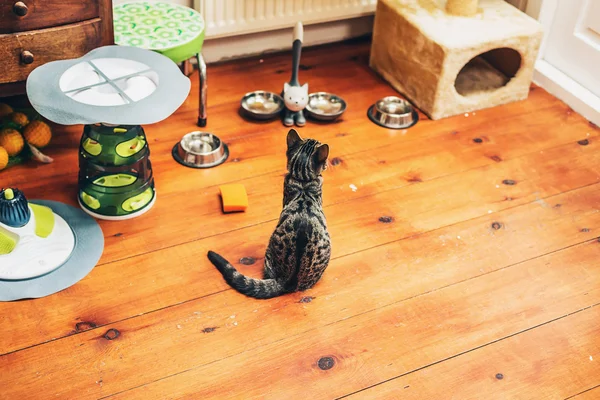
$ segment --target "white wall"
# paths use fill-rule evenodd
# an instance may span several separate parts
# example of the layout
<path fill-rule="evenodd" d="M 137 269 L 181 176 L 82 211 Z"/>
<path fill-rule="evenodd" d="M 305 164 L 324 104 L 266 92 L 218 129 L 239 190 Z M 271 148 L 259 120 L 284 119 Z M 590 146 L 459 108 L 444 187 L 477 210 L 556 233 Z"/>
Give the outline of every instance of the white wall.
<path fill-rule="evenodd" d="M 207 62 L 213 62 L 258 54 L 268 51 L 277 51 L 291 48 L 291 29 L 269 30 L 265 32 L 255 32 L 251 34 L 235 35 L 228 37 L 220 37 L 224 35 L 209 33 L 205 42 L 203 54 Z M 305 46 L 338 41 L 371 33 L 373 22 L 373 15 L 363 15 L 363 16 L 355 18 L 316 24 L 305 25 Z M 505 0 L 524 11 L 526 7 L 531 8 L 532 3 L 540 2 L 543 0 Z M 194 8 L 194 3 L 199 4 L 200 0 L 161 0 Z M 114 5 L 136 0 L 113 0 Z M 214 2 L 221 2 L 226 0 L 210 0 Z M 535 19 L 538 15 L 532 15 Z M 277 0 L 283 2 L 287 0 Z"/>
<path fill-rule="evenodd" d="M 164 1 L 182 5 L 190 7 L 192 7 L 193 0 L 164 0 Z M 113 4 L 119 4 L 132 1 L 133 0 L 113 0 Z"/>
<path fill-rule="evenodd" d="M 528 14 L 537 19 L 542 0 L 505 0 L 508 2 L 524 11 L 527 10 Z M 191 7 L 193 8 L 194 0 L 162 0 L 164 1 Z M 118 4 L 133 0 L 113 0 L 113 4 Z"/>

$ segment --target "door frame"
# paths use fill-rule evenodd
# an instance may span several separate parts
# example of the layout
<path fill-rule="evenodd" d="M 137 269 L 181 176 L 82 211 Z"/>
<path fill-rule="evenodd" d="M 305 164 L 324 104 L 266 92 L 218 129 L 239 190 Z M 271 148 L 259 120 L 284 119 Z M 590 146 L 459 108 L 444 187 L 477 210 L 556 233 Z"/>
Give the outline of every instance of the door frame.
<path fill-rule="evenodd" d="M 529 0 L 527 4 L 527 13 L 538 20 L 542 25 L 545 33 L 540 48 L 538 58 L 536 62 L 533 80 L 534 82 L 567 104 L 575 111 L 596 125 L 600 127 L 600 98 L 567 75 L 555 67 L 549 62 L 545 60 L 545 51 L 547 47 L 547 38 L 555 17 L 559 0 Z"/>

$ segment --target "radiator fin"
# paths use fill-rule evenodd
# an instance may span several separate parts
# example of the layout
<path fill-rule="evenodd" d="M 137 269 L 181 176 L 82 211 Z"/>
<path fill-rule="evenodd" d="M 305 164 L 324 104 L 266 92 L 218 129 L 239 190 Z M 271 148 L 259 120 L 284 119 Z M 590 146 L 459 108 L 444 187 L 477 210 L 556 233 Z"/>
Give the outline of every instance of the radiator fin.
<path fill-rule="evenodd" d="M 370 15 L 374 13 L 377 0 L 194 0 L 194 8 L 201 12 L 206 22 L 206 38 L 217 38 L 280 29 L 291 28 L 296 22 L 301 21 L 306 25 L 331 21 L 340 20 Z"/>

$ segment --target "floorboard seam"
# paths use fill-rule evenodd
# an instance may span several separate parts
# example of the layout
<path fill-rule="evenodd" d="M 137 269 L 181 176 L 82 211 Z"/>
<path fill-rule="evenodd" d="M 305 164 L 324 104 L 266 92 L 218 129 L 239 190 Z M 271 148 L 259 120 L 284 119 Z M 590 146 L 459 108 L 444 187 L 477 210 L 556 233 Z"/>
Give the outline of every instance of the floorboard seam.
<path fill-rule="evenodd" d="M 219 291 L 207 294 L 202 296 L 159 308 L 158 309 L 120 319 L 95 326 L 94 328 L 83 330 L 79 332 L 74 332 L 70 334 L 25 347 L 4 353 L 0 355 L 2 357 L 15 353 L 43 345 L 51 343 L 71 337 L 103 328 L 108 326 L 126 321 L 145 315 L 164 310 L 181 305 L 217 295 L 230 289 L 224 289 Z"/>
<path fill-rule="evenodd" d="M 599 384 L 595 386 L 587 389 L 583 391 L 568 397 L 563 400 L 568 400 L 574 398 L 583 394 L 599 388 L 600 388 L 600 384 Z"/>

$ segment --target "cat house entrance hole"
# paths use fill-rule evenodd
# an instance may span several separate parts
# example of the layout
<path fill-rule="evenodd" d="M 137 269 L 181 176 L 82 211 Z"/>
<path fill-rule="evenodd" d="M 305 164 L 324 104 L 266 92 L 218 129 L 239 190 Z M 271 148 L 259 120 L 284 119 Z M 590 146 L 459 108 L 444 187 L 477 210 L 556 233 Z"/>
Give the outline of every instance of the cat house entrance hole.
<path fill-rule="evenodd" d="M 458 93 L 463 96 L 469 96 L 491 91 L 498 89 L 507 85 L 512 78 L 517 74 L 521 66 L 522 58 L 518 51 L 510 48 L 497 48 L 481 54 L 471 59 L 461 70 L 458 74 L 455 81 L 455 87 Z"/>

